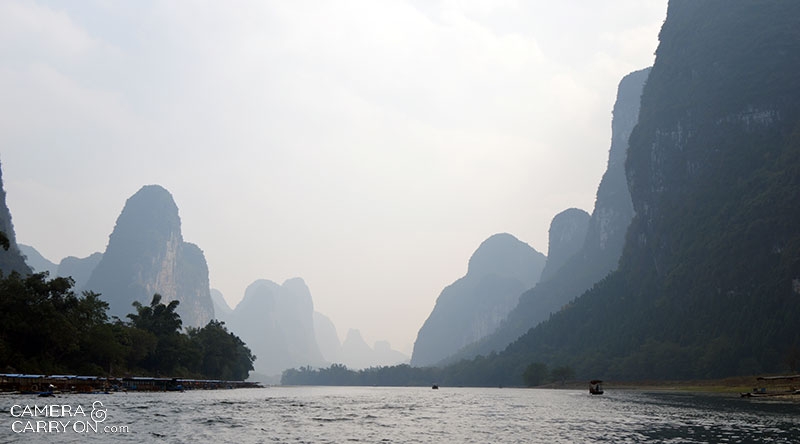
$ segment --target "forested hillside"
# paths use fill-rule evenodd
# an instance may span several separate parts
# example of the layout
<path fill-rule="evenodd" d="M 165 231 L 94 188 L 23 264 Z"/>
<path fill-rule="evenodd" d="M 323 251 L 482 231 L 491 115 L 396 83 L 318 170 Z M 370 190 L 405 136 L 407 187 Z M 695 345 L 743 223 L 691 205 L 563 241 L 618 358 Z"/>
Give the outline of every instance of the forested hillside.
<path fill-rule="evenodd" d="M 631 136 L 626 170 L 636 215 L 631 225 L 619 269 L 549 321 L 525 335 L 497 357 L 517 377 L 532 362 L 571 366 L 581 377 L 646 378 L 700 378 L 796 370 L 800 333 L 796 327 L 800 312 L 800 206 L 800 86 L 800 4 L 792 2 L 701 2 L 671 1 L 655 63 L 643 93 L 638 125 Z"/>

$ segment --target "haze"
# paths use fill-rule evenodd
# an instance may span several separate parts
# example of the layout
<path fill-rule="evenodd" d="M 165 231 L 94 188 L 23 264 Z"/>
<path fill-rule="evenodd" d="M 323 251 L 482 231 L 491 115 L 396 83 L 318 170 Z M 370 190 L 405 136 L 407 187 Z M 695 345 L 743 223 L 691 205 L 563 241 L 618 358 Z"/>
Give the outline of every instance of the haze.
<path fill-rule="evenodd" d="M 359 328 L 368 343 L 383 339 L 407 353 L 442 289 L 465 274 L 468 259 L 481 242 L 496 232 L 508 232 L 546 254 L 548 226 L 553 215 L 572 206 L 591 211 L 609 149 L 611 112 L 618 82 L 626 73 L 652 65 L 667 1 L 361 1 L 319 2 L 240 1 L 233 3 L 174 1 L 0 2 L 0 155 L 7 198 L 19 242 L 33 246 L 51 261 L 103 251 L 125 200 L 145 184 L 160 184 L 171 192 L 180 210 L 184 238 L 204 249 L 212 283 L 233 307 L 253 280 L 303 277 L 312 293 L 316 310 L 332 318 L 342 339 L 349 328 Z"/>

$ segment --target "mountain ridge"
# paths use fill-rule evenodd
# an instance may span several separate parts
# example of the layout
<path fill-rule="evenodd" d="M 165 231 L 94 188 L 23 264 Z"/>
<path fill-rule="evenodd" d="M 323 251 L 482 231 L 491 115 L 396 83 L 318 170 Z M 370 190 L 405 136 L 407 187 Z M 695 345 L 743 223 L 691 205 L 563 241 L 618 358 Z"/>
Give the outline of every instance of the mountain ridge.
<path fill-rule="evenodd" d="M 642 90 L 652 68 L 648 68 L 627 74 L 620 81 L 612 115 L 612 137 L 606 170 L 598 186 L 595 206 L 589 219 L 581 248 L 560 265 L 550 268 L 553 274 L 519 296 L 519 302 L 493 334 L 463 348 L 454 354 L 439 362 L 440 365 L 501 351 L 531 328 L 546 320 L 551 315 L 590 288 L 617 267 L 618 261 L 622 253 L 626 232 L 634 213 L 624 169 L 629 137 L 637 121 Z"/>
<path fill-rule="evenodd" d="M 545 256 L 508 233 L 500 233 L 489 237 L 478 247 L 469 260 L 467 274 L 442 290 L 431 313 L 419 331 L 414 346 L 411 362 L 413 366 L 431 365 L 467 345 L 492 333 L 516 304 L 521 293 L 537 283 L 545 264 Z"/>
<path fill-rule="evenodd" d="M 184 326 L 202 327 L 214 317 L 208 278 L 208 269 L 203 252 L 199 247 L 183 240 L 178 208 L 169 192 L 159 185 L 148 185 L 143 187 L 127 200 L 111 234 L 105 252 L 88 279 L 84 289 L 99 292 L 102 298 L 110 303 L 109 314 L 123 318 L 132 311 L 131 305 L 135 300 L 147 305 L 155 292 L 161 294 L 165 302 L 176 300 L 180 301 L 177 311 L 181 316 Z"/>

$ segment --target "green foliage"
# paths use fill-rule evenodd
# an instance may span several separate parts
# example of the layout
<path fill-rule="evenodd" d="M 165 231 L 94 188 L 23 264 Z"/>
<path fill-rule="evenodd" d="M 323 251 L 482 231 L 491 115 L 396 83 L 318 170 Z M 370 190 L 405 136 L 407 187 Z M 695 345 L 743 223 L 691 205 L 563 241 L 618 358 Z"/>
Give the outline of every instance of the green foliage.
<path fill-rule="evenodd" d="M 24 277 L 13 271 L 8 277 L 0 279 L 0 345 L 0 369 L 13 369 L 42 372 L 57 372 L 83 362 L 82 345 L 93 341 L 92 335 L 98 327 L 108 321 L 105 312 L 108 306 L 95 293 L 87 292 L 80 297 L 76 296 L 72 290 L 73 281 L 69 278 L 58 278 L 47 280 L 47 273 L 38 273 Z"/>
<path fill-rule="evenodd" d="M 77 297 L 72 290 L 74 283 L 71 278 L 47 279 L 47 273 L 34 274 L 24 277 L 14 271 L 9 277 L 0 278 L 0 372 L 15 372 L 53 374 L 64 373 L 112 375 L 137 374 L 235 380 L 246 379 L 255 359 L 244 343 L 220 322 L 212 321 L 201 329 L 190 329 L 188 334 L 181 333 L 181 319 L 175 311 L 179 302 L 161 303 L 161 296 L 156 293 L 148 307 L 134 302 L 136 313 L 129 314 L 130 324 L 117 319 L 110 323 L 107 315 L 108 305 L 95 292 L 86 292 Z"/>
<path fill-rule="evenodd" d="M 412 367 L 406 364 L 388 367 L 374 367 L 357 371 L 349 369 L 341 364 L 332 364 L 329 368 L 315 369 L 308 367 L 285 370 L 282 375 L 281 383 L 285 385 L 322 385 L 355 386 L 429 386 L 436 383 L 440 383 L 442 375 L 441 370 L 433 367 Z"/>
<path fill-rule="evenodd" d="M 155 293 L 149 306 L 144 306 L 138 301 L 134 301 L 132 304 L 138 313 L 126 315 L 131 319 L 133 327 L 149 331 L 159 337 L 167 337 L 180 331 L 182 324 L 180 317 L 175 311 L 180 302 L 176 300 L 172 301 L 167 305 L 160 302 L 162 297 L 159 293 Z"/>
<path fill-rule="evenodd" d="M 249 371 L 253 370 L 253 363 L 256 358 L 242 340 L 228 330 L 224 323 L 213 319 L 202 329 L 190 328 L 187 334 L 199 353 L 200 360 L 198 364 L 200 372 L 210 378 L 228 380 L 243 380 L 247 378 Z"/>
<path fill-rule="evenodd" d="M 552 380 L 559 381 L 562 385 L 566 383 L 567 380 L 574 377 L 574 372 L 572 368 L 568 366 L 559 366 L 552 369 L 551 374 Z"/>
<path fill-rule="evenodd" d="M 530 387 L 541 385 L 545 383 L 549 375 L 548 368 L 546 364 L 540 362 L 536 362 L 529 365 L 525 370 L 522 376 L 526 385 Z"/>

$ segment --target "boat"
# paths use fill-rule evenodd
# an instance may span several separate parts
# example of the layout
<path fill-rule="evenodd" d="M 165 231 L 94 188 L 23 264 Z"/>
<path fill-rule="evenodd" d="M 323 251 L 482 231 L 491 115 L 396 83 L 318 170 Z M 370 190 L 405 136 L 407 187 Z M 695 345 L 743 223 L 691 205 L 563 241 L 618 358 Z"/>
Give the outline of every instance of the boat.
<path fill-rule="evenodd" d="M 598 380 L 594 379 L 596 380 L 591 380 L 589 383 L 589 393 L 593 395 L 601 395 L 605 392 L 604 391 L 602 387 L 602 380 Z"/>
<path fill-rule="evenodd" d="M 49 384 L 46 391 L 42 391 L 38 393 L 38 397 L 55 397 L 54 390 L 56 388 L 53 384 Z"/>
<path fill-rule="evenodd" d="M 760 386 L 755 388 L 750 392 L 739 393 L 741 397 L 753 398 L 772 397 L 800 397 L 800 374 L 796 375 L 780 376 L 766 376 L 758 377 L 757 381 Z"/>
<path fill-rule="evenodd" d="M 432 387 L 432 389 L 436 390 L 440 388 L 439 387 L 437 384 L 433 384 Z"/>

